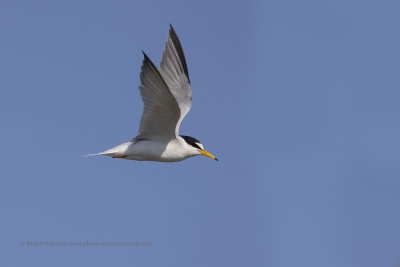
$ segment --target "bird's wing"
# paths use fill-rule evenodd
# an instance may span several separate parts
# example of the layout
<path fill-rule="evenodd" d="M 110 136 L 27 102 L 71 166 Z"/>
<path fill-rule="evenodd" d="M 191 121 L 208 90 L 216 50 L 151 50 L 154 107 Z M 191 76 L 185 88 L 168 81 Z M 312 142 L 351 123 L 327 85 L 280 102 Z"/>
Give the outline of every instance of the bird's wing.
<path fill-rule="evenodd" d="M 171 24 L 169 34 L 169 35 L 165 44 L 160 67 L 160 72 L 162 75 L 171 92 L 177 101 L 180 111 L 180 117 L 176 126 L 176 135 L 179 135 L 179 125 L 190 109 L 192 101 L 192 91 L 186 62 L 183 50 L 177 35 Z"/>
<path fill-rule="evenodd" d="M 174 97 L 160 73 L 152 62 L 143 51 L 144 57 L 143 64 L 142 64 L 140 76 L 141 84 L 139 88 L 144 104 L 143 113 L 141 118 L 138 136 L 133 139 L 161 138 L 166 138 L 171 139 L 176 138 L 176 126 L 181 116 L 181 111 Z"/>

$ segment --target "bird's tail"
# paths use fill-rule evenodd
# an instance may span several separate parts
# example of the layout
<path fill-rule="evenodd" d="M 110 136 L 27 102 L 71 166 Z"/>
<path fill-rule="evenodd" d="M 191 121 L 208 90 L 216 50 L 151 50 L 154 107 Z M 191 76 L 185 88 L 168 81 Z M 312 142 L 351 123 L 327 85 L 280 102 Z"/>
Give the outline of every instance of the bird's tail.
<path fill-rule="evenodd" d="M 84 158 L 95 156 L 101 155 L 101 153 L 93 153 L 95 154 L 90 154 L 82 155 L 83 159 Z"/>
<path fill-rule="evenodd" d="M 127 142 L 112 148 L 99 153 L 89 154 L 82 156 L 85 157 L 89 157 L 102 155 L 106 156 L 115 157 L 119 157 L 125 153 L 123 153 L 127 148 L 131 143 L 132 142 Z"/>
<path fill-rule="evenodd" d="M 115 153 L 111 152 L 108 150 L 106 151 L 102 151 L 104 152 L 90 154 L 82 155 L 83 158 L 91 157 L 96 156 L 103 155 L 108 156 L 112 156 L 110 157 L 114 156 Z"/>

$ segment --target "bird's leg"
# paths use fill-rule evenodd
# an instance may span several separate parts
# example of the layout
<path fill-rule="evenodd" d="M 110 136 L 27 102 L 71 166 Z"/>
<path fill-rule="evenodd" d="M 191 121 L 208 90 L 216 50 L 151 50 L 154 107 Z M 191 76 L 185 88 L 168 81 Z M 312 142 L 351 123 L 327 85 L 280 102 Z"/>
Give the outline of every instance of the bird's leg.
<path fill-rule="evenodd" d="M 122 155 L 115 155 L 111 158 L 125 158 L 128 156 Z"/>

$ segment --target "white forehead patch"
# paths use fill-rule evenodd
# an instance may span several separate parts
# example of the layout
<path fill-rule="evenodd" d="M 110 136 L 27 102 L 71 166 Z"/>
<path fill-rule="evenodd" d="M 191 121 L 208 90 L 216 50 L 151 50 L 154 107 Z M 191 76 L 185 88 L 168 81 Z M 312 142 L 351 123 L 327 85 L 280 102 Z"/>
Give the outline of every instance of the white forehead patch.
<path fill-rule="evenodd" d="M 196 143 L 203 151 L 204 149 L 204 148 L 202 144 L 197 142 Z"/>

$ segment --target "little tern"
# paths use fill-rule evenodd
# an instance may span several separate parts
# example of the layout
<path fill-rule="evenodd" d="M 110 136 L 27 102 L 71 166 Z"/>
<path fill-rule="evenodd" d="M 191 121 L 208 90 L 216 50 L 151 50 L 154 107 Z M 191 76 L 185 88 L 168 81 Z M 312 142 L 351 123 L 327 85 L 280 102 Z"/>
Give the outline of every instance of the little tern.
<path fill-rule="evenodd" d="M 143 52 L 144 58 L 141 69 L 140 78 L 141 83 L 139 89 L 144 105 L 144 106 L 139 128 L 138 135 L 131 140 L 103 152 L 87 155 L 90 156 L 103 155 L 115 158 L 143 161 L 175 162 L 199 155 L 204 155 L 218 161 L 216 157 L 206 151 L 200 141 L 193 137 L 183 135 L 179 135 L 179 128 L 182 121 L 185 116 L 189 111 L 192 103 L 192 92 L 187 65 L 182 47 L 174 28 L 170 25 L 169 35 L 165 44 L 159 70 L 153 63 L 147 55 Z"/>

